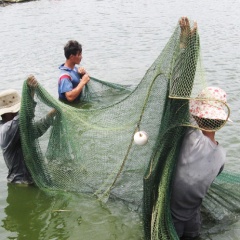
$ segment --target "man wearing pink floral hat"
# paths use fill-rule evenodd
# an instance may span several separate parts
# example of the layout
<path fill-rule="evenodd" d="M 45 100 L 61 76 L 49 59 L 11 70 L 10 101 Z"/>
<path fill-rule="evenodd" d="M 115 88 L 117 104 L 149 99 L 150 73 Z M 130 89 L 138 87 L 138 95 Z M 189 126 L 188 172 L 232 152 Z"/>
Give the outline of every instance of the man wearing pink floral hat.
<path fill-rule="evenodd" d="M 200 235 L 201 219 L 200 208 L 203 199 L 207 193 L 208 189 L 216 177 L 223 169 L 226 158 L 226 153 L 222 146 L 215 140 L 215 131 L 225 124 L 226 121 L 230 121 L 226 105 L 226 93 L 221 89 L 217 87 L 208 87 L 201 92 L 196 99 L 190 101 L 190 112 L 194 120 L 198 126 L 197 128 L 189 128 L 184 137 L 177 163 L 176 172 L 173 184 L 171 202 L 171 212 L 174 225 L 180 239 L 194 239 Z"/>

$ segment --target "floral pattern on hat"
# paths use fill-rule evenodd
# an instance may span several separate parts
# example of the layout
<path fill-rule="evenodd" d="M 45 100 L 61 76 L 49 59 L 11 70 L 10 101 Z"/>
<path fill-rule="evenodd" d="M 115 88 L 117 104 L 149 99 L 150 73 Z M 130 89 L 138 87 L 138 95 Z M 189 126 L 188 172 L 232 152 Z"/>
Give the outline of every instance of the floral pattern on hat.
<path fill-rule="evenodd" d="M 217 87 L 209 87 L 207 88 L 206 88 L 198 95 L 196 99 L 192 100 L 190 100 L 190 112 L 191 114 L 200 118 L 214 119 L 219 120 L 227 120 L 228 116 L 225 105 L 227 100 L 225 91 Z"/>

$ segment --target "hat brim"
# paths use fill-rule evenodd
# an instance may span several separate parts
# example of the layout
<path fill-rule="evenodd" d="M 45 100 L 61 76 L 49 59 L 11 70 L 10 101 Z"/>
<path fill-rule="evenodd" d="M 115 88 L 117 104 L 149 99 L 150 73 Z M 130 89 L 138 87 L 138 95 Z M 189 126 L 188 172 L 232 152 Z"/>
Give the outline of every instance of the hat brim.
<path fill-rule="evenodd" d="M 232 121 L 229 117 L 228 119 L 228 115 L 224 109 L 206 103 L 198 104 L 194 104 L 194 101 L 193 104 L 190 103 L 190 111 L 193 116 L 196 116 L 200 118 L 210 119 L 227 121 L 233 122 Z"/>
<path fill-rule="evenodd" d="M 202 105 L 200 108 L 200 110 L 191 112 L 192 115 L 201 118 L 212 119 L 217 120 L 228 121 L 232 122 L 233 121 L 229 118 L 228 117 L 227 113 L 222 109 L 220 109 L 216 107 L 211 106 L 211 111 L 208 111 L 208 107 L 209 105 Z M 202 106 L 204 110 L 201 110 L 201 108 Z M 212 110 L 215 109 L 215 111 Z"/>
<path fill-rule="evenodd" d="M 19 111 L 20 109 L 21 102 L 18 103 L 10 107 L 5 107 L 7 108 L 0 109 L 0 115 L 2 115 L 6 113 L 15 113 Z"/>

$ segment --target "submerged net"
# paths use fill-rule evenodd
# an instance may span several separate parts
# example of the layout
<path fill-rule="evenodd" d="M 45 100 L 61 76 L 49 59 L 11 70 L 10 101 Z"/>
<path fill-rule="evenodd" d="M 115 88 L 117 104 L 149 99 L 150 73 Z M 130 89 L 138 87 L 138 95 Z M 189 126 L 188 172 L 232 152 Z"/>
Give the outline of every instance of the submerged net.
<path fill-rule="evenodd" d="M 171 220 L 170 207 L 171 187 L 177 158 L 181 145 L 181 141 L 188 126 L 200 127 L 190 119 L 189 108 L 189 99 L 198 97 L 199 92 L 207 86 L 204 77 L 204 73 L 200 58 L 200 43 L 197 31 L 183 33 L 178 25 L 169 41 L 159 56 L 154 62 L 138 85 L 134 87 L 105 82 L 97 79 L 92 78 L 82 93 L 81 103 L 77 105 L 68 105 L 52 97 L 40 84 L 33 91 L 25 82 L 23 86 L 20 116 L 20 123 L 22 146 L 26 163 L 37 186 L 42 189 L 52 191 L 63 191 L 87 193 L 93 194 L 103 201 L 107 201 L 110 198 L 122 200 L 134 209 L 143 211 L 145 239 L 178 239 Z M 220 221 L 226 216 L 237 213 L 240 209 L 238 189 L 240 180 L 240 174 L 222 173 L 210 191 L 205 202 L 206 210 L 215 221 Z M 141 146 L 134 144 L 134 135 L 139 129 L 147 132 L 149 139 L 147 145 Z M 223 126 L 226 121 L 219 125 L 209 120 L 209 128 L 217 130 Z M 55 109 L 55 115 L 47 116 L 51 109 Z M 227 105 L 223 102 L 226 112 L 230 112 Z M 212 98 L 203 101 L 215 102 Z M 43 120 L 44 116 L 48 117 Z"/>

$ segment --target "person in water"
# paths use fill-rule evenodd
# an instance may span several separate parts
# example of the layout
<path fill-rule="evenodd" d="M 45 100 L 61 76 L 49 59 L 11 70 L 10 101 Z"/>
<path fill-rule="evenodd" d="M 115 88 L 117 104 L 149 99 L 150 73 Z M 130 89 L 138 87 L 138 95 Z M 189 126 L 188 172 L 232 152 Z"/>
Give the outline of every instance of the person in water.
<path fill-rule="evenodd" d="M 200 211 L 202 202 L 209 188 L 214 180 L 223 169 L 226 159 L 226 153 L 224 149 L 215 138 L 215 133 L 217 129 L 221 128 L 227 120 L 231 121 L 226 111 L 226 95 L 225 91 L 218 87 L 207 87 L 200 92 L 197 98 L 189 101 L 189 108 L 192 124 L 198 127 L 189 127 L 186 132 L 183 139 L 180 152 L 177 160 L 171 195 L 171 201 L 170 205 L 172 218 L 175 229 L 180 239 L 195 239 L 200 235 L 201 223 L 201 215 Z M 181 32 L 188 32 L 189 38 L 194 37 L 194 32 L 198 28 L 196 23 L 191 33 L 188 19 L 183 17 L 180 21 Z M 195 78 L 193 73 L 190 81 L 186 82 L 186 76 L 176 78 L 175 83 L 180 85 L 191 82 Z M 181 41 L 185 38 L 181 35 L 180 42 L 180 47 L 184 52 L 187 42 Z M 196 60 L 195 55 L 192 55 Z"/>
<path fill-rule="evenodd" d="M 8 89 L 0 93 L 0 114 L 2 119 L 0 122 L 0 144 L 5 162 L 8 169 L 8 174 L 7 179 L 8 183 L 31 184 L 34 182 L 29 171 L 25 163 L 21 143 L 19 121 L 19 113 L 21 101 L 21 98 L 17 91 L 13 89 Z M 36 123 L 36 129 L 40 136 L 46 132 L 52 122 L 53 118 L 55 114 L 55 110 L 53 109 L 43 118 Z M 38 83 L 34 76 L 30 75 L 27 80 L 27 84 L 33 96 L 33 88 L 37 87 Z"/>
<path fill-rule="evenodd" d="M 66 60 L 64 64 L 60 65 L 59 69 L 61 70 L 60 76 L 58 82 L 58 88 L 59 100 L 61 100 L 65 102 L 78 102 L 80 99 L 81 94 L 84 87 L 89 81 L 90 79 L 89 75 L 83 67 L 78 67 L 78 69 L 75 65 L 80 63 L 82 59 L 82 46 L 77 41 L 71 40 L 69 41 L 68 41 L 64 48 L 64 52 Z"/>

